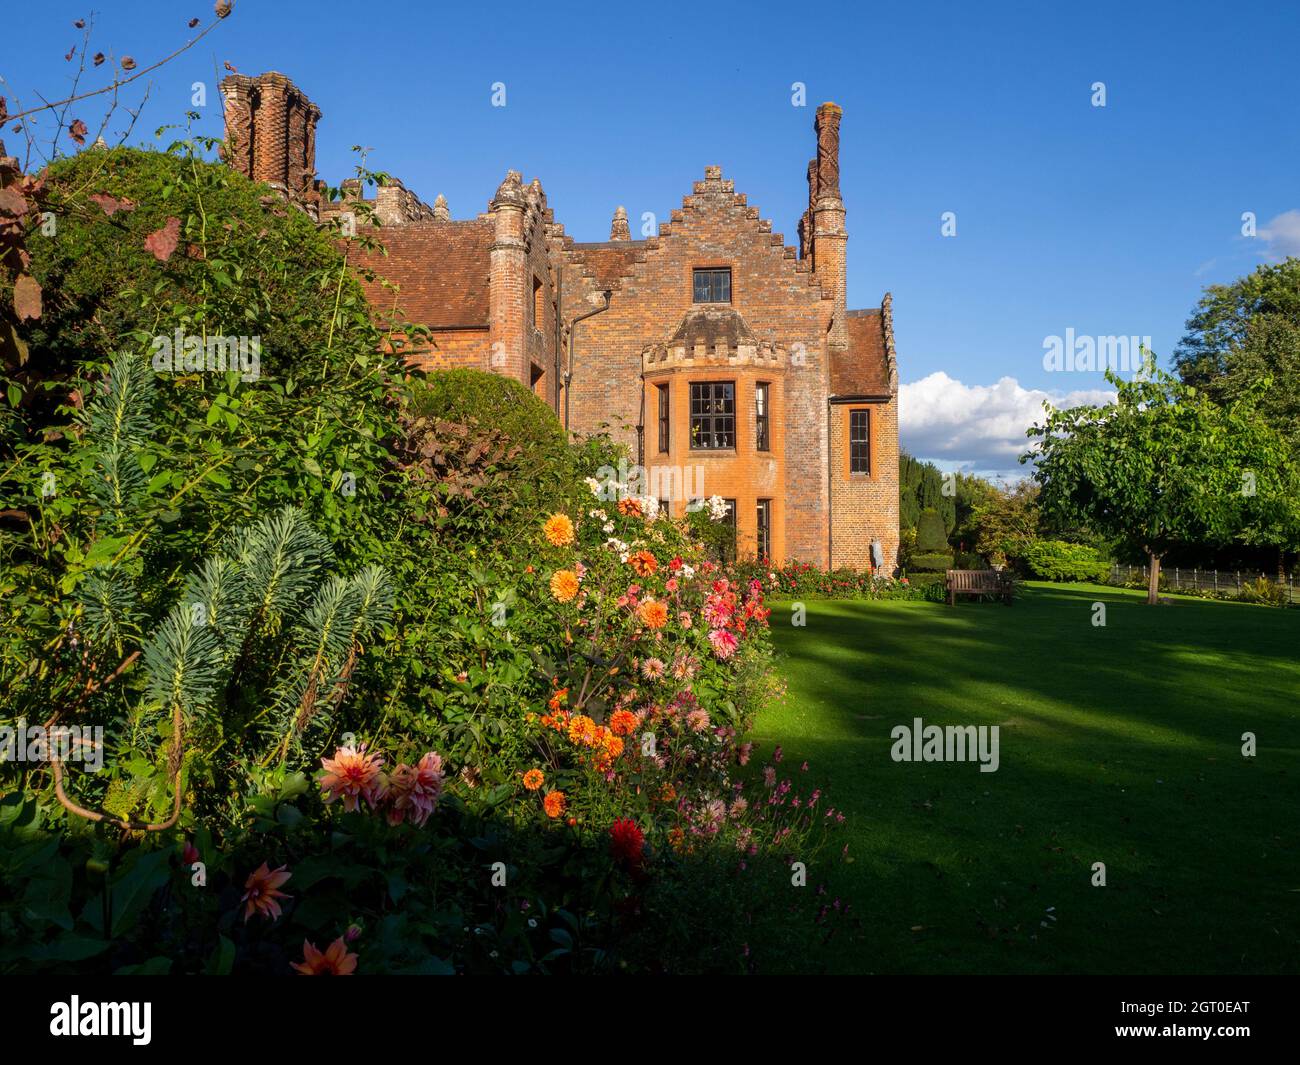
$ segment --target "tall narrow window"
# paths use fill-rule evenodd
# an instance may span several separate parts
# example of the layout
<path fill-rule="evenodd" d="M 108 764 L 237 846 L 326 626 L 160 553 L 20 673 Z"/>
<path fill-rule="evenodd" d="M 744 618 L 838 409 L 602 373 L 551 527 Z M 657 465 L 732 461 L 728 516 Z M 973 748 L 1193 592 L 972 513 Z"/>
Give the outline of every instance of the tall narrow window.
<path fill-rule="evenodd" d="M 669 385 L 663 384 L 657 386 L 658 418 L 658 449 L 660 454 L 667 454 L 670 449 L 670 398 Z"/>
<path fill-rule="evenodd" d="M 757 504 L 757 555 L 760 560 L 766 562 L 771 558 L 771 533 L 772 501 L 768 499 L 758 499 Z"/>
<path fill-rule="evenodd" d="M 708 269 L 694 269 L 693 274 L 693 303 L 731 303 L 731 272 L 729 268 L 710 268 Z"/>
<path fill-rule="evenodd" d="M 545 306 L 543 285 L 540 279 L 534 276 L 533 281 L 533 301 L 534 317 L 533 324 L 535 329 L 539 331 L 543 329 L 545 318 Z"/>
<path fill-rule="evenodd" d="M 735 449 L 735 382 L 693 382 L 690 386 L 690 420 L 691 448 L 697 450 Z"/>
<path fill-rule="evenodd" d="M 870 411 L 865 409 L 851 410 L 849 420 L 850 474 L 870 474 L 871 466 L 870 443 Z"/>
<path fill-rule="evenodd" d="M 755 391 L 756 434 L 756 450 L 761 451 L 770 451 L 769 424 L 769 383 L 757 383 Z"/>

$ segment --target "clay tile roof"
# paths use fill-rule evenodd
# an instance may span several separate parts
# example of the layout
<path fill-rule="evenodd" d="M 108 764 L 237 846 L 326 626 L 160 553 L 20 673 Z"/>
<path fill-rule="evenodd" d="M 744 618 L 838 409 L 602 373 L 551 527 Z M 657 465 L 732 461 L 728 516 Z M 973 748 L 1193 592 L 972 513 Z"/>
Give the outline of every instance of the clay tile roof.
<path fill-rule="evenodd" d="M 636 241 L 618 241 L 594 243 L 575 243 L 573 250 L 578 253 L 591 269 L 595 276 L 598 287 L 602 289 L 612 288 L 619 277 L 630 268 L 637 254 L 645 250 L 645 240 Z"/>
<path fill-rule="evenodd" d="M 836 396 L 889 395 L 891 388 L 883 319 L 880 309 L 847 311 L 846 322 L 849 338 L 849 349 L 845 352 L 831 351 L 831 395 Z"/>
<path fill-rule="evenodd" d="M 691 346 L 699 342 L 712 349 L 720 340 L 729 348 L 734 348 L 740 343 L 752 344 L 756 342 L 752 331 L 739 313 L 729 306 L 713 306 L 701 305 L 688 311 L 669 343 Z"/>
<path fill-rule="evenodd" d="M 360 262 L 390 282 L 401 286 L 396 298 L 398 309 L 412 322 L 437 329 L 461 326 L 489 327 L 490 246 L 494 238 L 491 222 L 469 220 L 442 222 L 418 222 L 376 229 L 375 236 L 387 248 L 387 255 L 363 255 Z M 395 295 L 376 282 L 362 282 L 367 296 L 378 311 L 385 312 L 393 305 Z"/>

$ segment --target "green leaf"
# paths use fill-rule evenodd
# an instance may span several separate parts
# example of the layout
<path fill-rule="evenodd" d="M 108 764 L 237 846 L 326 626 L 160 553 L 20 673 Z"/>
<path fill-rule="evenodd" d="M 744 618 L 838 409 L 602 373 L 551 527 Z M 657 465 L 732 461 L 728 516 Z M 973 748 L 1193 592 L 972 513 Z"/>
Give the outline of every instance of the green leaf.
<path fill-rule="evenodd" d="M 224 935 L 220 935 L 217 946 L 209 958 L 204 971 L 209 975 L 229 975 L 234 963 L 236 952 L 233 942 Z"/>
<path fill-rule="evenodd" d="M 92 544 L 89 551 L 86 555 L 84 562 L 85 568 L 91 568 L 108 563 L 116 556 L 123 546 L 128 543 L 130 538 L 124 537 L 104 537 Z"/>

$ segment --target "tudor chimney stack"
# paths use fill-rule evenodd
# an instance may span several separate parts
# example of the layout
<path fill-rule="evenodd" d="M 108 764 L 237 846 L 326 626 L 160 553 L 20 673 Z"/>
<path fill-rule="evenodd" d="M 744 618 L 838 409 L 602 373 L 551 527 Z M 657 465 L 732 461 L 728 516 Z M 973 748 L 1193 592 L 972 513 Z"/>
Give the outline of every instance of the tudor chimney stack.
<path fill-rule="evenodd" d="M 829 340 L 832 349 L 844 350 L 848 348 L 846 273 L 846 212 L 840 190 L 840 128 L 842 109 L 832 101 L 818 106 L 814 125 L 817 141 L 817 156 L 809 165 L 809 210 L 801 227 L 805 235 L 811 230 L 811 242 L 805 240 L 805 251 L 811 251 L 814 271 L 825 290 L 834 294 L 834 314 Z"/>
<path fill-rule="evenodd" d="M 283 193 L 290 201 L 311 211 L 316 206 L 315 181 L 315 132 L 322 113 L 286 75 L 271 71 L 256 77 L 234 74 L 221 81 L 227 144 L 223 154 L 229 165 L 253 180 L 267 183 Z"/>

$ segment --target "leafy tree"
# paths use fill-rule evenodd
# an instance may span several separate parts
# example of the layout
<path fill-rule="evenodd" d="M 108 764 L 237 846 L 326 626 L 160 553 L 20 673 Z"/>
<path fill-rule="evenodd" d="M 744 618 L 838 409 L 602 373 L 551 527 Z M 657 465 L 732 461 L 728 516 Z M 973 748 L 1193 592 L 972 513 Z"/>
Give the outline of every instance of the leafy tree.
<path fill-rule="evenodd" d="M 1251 274 L 1228 285 L 1209 286 L 1186 325 L 1187 332 L 1176 351 L 1174 362 L 1183 383 L 1196 387 L 1222 406 L 1246 395 L 1264 378 L 1272 378 L 1273 385 L 1258 396 L 1258 407 L 1265 420 L 1285 436 L 1294 451 L 1300 451 L 1300 259 L 1290 257 L 1281 264 L 1263 264 Z"/>
<path fill-rule="evenodd" d="M 1224 407 L 1251 393 L 1263 419 L 1285 437 L 1294 459 L 1300 462 L 1300 259 L 1290 258 L 1280 264 L 1264 264 L 1249 275 L 1225 286 L 1209 286 L 1187 324 L 1187 332 L 1176 352 L 1175 363 L 1183 383 L 1196 387 Z M 1282 529 L 1256 529 L 1253 536 L 1243 537 L 1247 543 L 1275 548 L 1279 578 L 1284 573 L 1285 553 Z M 1258 388 L 1260 382 L 1270 380 L 1272 387 Z"/>
<path fill-rule="evenodd" d="M 1136 542 L 1150 558 L 1149 603 L 1157 603 L 1160 560 L 1172 546 L 1185 543 L 1224 543 L 1234 538 L 1274 530 L 1294 538 L 1300 519 L 1296 506 L 1298 479 L 1283 438 L 1266 424 L 1248 398 L 1224 408 L 1164 372 L 1155 371 L 1128 382 L 1109 370 L 1106 377 L 1117 390 L 1116 404 L 1047 411 L 1047 419 L 1027 432 L 1039 445 L 1021 460 L 1036 459 L 1034 477 L 1041 487 L 1044 511 L 1065 521 L 1081 519 L 1104 532 Z"/>
<path fill-rule="evenodd" d="M 973 549 L 978 540 L 979 532 L 976 515 L 981 507 L 991 504 L 999 495 L 998 487 L 986 479 L 971 474 L 957 473 L 955 480 L 955 523 L 951 533 L 951 539 L 959 541 L 965 550 Z"/>
<path fill-rule="evenodd" d="M 900 529 L 916 528 L 921 512 L 926 509 L 936 509 L 941 516 L 946 531 L 952 530 L 956 522 L 955 497 L 943 493 L 944 475 L 934 464 L 921 461 L 905 453 L 900 453 Z"/>
<path fill-rule="evenodd" d="M 1032 480 L 1022 480 L 1014 485 L 997 490 L 995 494 L 976 506 L 971 521 L 977 530 L 976 549 L 997 565 L 1024 558 L 1028 547 L 1038 537 L 1041 517 L 1038 505 L 1039 487 Z"/>

